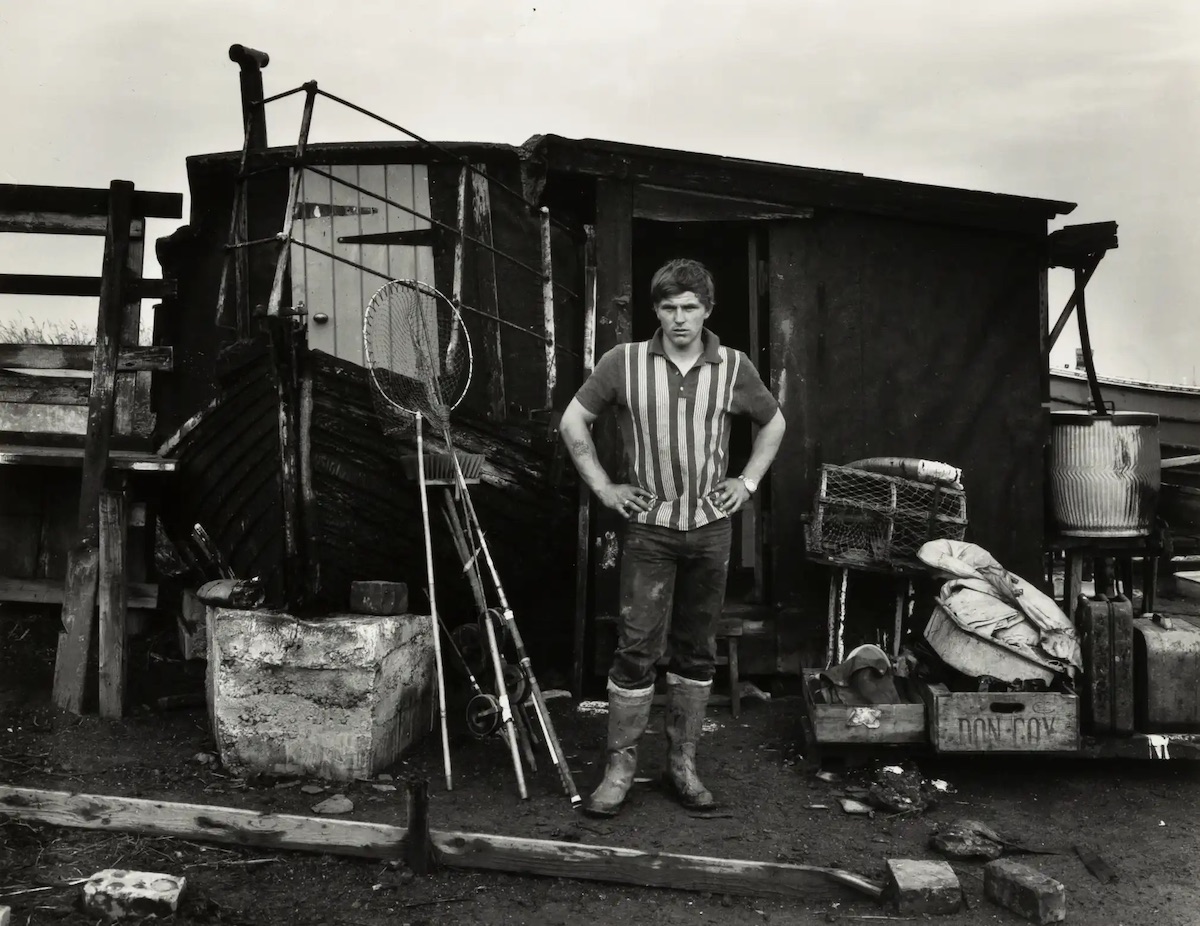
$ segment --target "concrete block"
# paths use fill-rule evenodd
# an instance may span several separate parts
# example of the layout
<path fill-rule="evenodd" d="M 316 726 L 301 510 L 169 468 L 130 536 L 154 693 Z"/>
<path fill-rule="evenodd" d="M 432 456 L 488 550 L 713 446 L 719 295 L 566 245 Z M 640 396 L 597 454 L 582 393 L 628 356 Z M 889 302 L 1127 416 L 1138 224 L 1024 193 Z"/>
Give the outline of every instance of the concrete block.
<path fill-rule="evenodd" d="M 1008 859 L 999 859 L 984 866 L 984 893 L 988 899 L 1038 924 L 1064 922 L 1066 914 L 1066 901 L 1064 884 L 1027 865 Z"/>
<path fill-rule="evenodd" d="M 98 872 L 82 885 L 83 906 L 89 912 L 111 921 L 130 916 L 141 918 L 152 916 L 166 917 L 176 912 L 180 896 L 186 884 L 185 878 L 167 874 L 109 869 Z"/>
<path fill-rule="evenodd" d="M 352 581 L 350 588 L 350 609 L 353 613 L 376 615 L 398 615 L 408 613 L 408 586 L 402 582 L 372 581 Z"/>
<path fill-rule="evenodd" d="M 335 615 L 317 620 L 302 620 L 283 612 L 210 607 L 208 614 L 208 696 L 214 736 L 223 765 L 235 773 L 293 774 L 339 780 L 370 777 L 393 762 L 430 730 L 434 677 L 430 616 L 409 614 L 394 616 Z"/>
<path fill-rule="evenodd" d="M 888 874 L 884 890 L 884 898 L 902 915 L 948 914 L 958 911 L 962 902 L 962 890 L 953 868 L 946 861 L 888 859 Z"/>

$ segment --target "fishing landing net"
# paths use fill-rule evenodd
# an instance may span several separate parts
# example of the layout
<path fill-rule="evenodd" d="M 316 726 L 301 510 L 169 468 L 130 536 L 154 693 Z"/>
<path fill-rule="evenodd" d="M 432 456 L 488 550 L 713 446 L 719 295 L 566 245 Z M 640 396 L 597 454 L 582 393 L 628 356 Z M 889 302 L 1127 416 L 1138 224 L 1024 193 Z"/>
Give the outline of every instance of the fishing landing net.
<path fill-rule="evenodd" d="M 373 382 L 372 401 L 384 432 L 398 441 L 403 449 L 400 459 L 405 474 L 411 479 L 417 479 L 417 460 L 414 436 L 418 416 L 431 427 L 425 434 L 425 470 L 427 479 L 446 480 L 454 479 L 450 417 L 467 392 L 474 367 L 470 337 L 455 306 L 433 287 L 419 281 L 394 280 L 384 284 L 373 296 L 365 312 L 363 341 L 366 364 Z M 465 479 L 477 479 L 482 469 L 483 455 L 455 451 Z"/>

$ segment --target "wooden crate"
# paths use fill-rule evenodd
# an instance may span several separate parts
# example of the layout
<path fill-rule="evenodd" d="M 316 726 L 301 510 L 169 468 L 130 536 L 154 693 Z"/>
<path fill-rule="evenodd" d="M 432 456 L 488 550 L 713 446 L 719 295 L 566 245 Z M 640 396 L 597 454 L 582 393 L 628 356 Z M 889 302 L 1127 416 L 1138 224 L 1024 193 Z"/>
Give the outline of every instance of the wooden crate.
<path fill-rule="evenodd" d="M 929 735 L 936 752 L 944 753 L 1033 753 L 1076 752 L 1080 749 L 1079 700 L 1076 695 L 1046 692 L 971 693 L 952 692 L 944 685 L 922 685 L 921 690 L 928 708 Z"/>
<path fill-rule="evenodd" d="M 821 687 L 818 675 L 820 670 L 806 669 L 804 673 L 804 710 L 815 740 L 820 745 L 922 744 L 927 742 L 926 705 L 921 703 L 882 704 L 865 707 L 820 702 Z"/>

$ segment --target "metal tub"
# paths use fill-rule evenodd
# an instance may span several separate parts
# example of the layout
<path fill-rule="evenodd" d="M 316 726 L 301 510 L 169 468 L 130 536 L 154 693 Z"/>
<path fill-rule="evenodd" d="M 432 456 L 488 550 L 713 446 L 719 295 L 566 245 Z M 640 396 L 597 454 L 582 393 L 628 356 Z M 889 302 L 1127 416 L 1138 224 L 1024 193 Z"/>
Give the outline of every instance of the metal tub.
<path fill-rule="evenodd" d="M 1152 530 L 1161 483 L 1161 465 L 1157 414 L 1138 412 L 1116 412 L 1102 416 L 1083 411 L 1052 412 L 1049 476 L 1051 512 L 1059 534 L 1080 537 L 1134 537 L 1146 535 Z"/>

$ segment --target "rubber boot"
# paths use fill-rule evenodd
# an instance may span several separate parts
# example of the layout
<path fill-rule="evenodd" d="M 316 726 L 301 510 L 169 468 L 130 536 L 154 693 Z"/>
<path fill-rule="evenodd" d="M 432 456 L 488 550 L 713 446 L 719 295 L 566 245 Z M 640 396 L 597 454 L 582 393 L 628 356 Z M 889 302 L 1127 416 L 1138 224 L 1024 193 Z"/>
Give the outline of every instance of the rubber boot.
<path fill-rule="evenodd" d="M 668 695 L 665 728 L 668 744 L 668 755 L 665 779 L 669 789 L 684 807 L 691 809 L 709 809 L 715 806 L 715 799 L 698 777 L 695 764 L 696 745 L 701 733 L 712 682 L 702 682 L 668 672 L 667 677 Z"/>
<path fill-rule="evenodd" d="M 584 814 L 596 817 L 612 817 L 618 813 L 633 782 L 637 765 L 637 743 L 648 723 L 654 692 L 653 685 L 640 689 L 622 689 L 609 681 L 609 708 L 607 762 L 603 780 L 584 804 Z"/>

